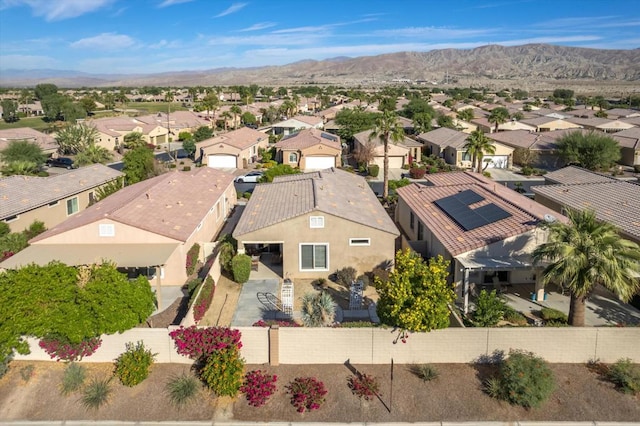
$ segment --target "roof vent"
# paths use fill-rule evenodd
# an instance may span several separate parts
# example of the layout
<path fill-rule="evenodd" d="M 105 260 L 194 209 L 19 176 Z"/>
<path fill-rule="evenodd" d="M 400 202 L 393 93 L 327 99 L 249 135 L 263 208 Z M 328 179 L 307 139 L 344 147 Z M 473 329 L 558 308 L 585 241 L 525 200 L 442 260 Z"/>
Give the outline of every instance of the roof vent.
<path fill-rule="evenodd" d="M 552 223 L 556 221 L 557 220 L 556 217 L 550 214 L 545 214 L 543 217 L 544 221 L 548 223 Z"/>

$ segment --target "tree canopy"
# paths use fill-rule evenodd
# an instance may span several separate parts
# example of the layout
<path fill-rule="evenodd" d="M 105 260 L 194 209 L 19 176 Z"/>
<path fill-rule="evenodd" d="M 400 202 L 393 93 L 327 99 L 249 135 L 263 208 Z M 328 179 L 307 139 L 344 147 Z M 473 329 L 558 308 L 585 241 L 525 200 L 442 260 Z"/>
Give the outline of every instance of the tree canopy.
<path fill-rule="evenodd" d="M 621 157 L 620 147 L 617 141 L 603 133 L 592 131 L 585 133 L 581 131 L 573 131 L 558 139 L 556 143 L 559 155 L 566 162 L 570 164 L 577 164 L 590 170 L 607 170 L 613 166 Z"/>
<path fill-rule="evenodd" d="M 10 142 L 6 148 L 0 152 L 0 157 L 5 163 L 9 163 L 17 161 L 27 161 L 35 164 L 36 165 L 40 165 L 44 162 L 46 158 L 41 147 L 36 143 L 24 140 L 15 140 Z"/>
<path fill-rule="evenodd" d="M 17 112 L 18 107 L 17 103 L 9 99 L 5 99 L 0 102 L 0 106 L 2 107 L 2 117 L 5 122 L 9 123 L 18 121 L 19 119 Z"/>
<path fill-rule="evenodd" d="M 380 116 L 380 113 L 367 112 L 356 109 L 346 108 L 339 111 L 336 115 L 335 122 L 341 127 L 337 132 L 343 141 L 349 142 L 353 141 L 353 136 L 357 133 L 373 128 L 375 125 L 376 118 Z"/>
<path fill-rule="evenodd" d="M 193 137 L 194 142 L 199 142 L 210 138 L 213 137 L 213 131 L 214 130 L 209 127 L 205 126 L 201 126 L 194 132 Z"/>
<path fill-rule="evenodd" d="M 126 152 L 122 160 L 124 164 L 123 169 L 126 179 L 126 184 L 131 185 L 142 181 L 154 176 L 155 174 L 155 158 L 153 154 L 153 151 L 145 146 L 142 146 Z"/>
<path fill-rule="evenodd" d="M 449 311 L 448 304 L 455 300 L 455 293 L 452 286 L 446 282 L 449 274 L 449 263 L 440 256 L 425 262 L 419 254 L 407 249 L 396 253 L 395 267 L 387 280 L 382 280 L 378 277 L 374 278 L 379 297 L 377 308 L 378 315 L 383 324 L 411 331 L 427 331 L 449 327 Z"/>
<path fill-rule="evenodd" d="M 495 123 L 495 132 L 497 132 L 500 124 L 502 124 L 509 120 L 510 115 L 508 110 L 504 107 L 498 107 L 493 109 L 487 119 L 491 123 Z"/>
<path fill-rule="evenodd" d="M 491 154 L 495 154 L 495 146 L 492 142 L 480 129 L 473 131 L 466 140 L 467 141 L 463 147 L 472 157 L 472 167 L 477 169 L 478 174 L 483 172 L 483 159 L 485 153 Z M 488 165 L 488 162 L 485 167 L 485 169 Z"/>
<path fill-rule="evenodd" d="M 296 168 L 294 168 L 287 164 L 279 164 L 266 170 L 264 174 L 261 179 L 261 182 L 272 182 L 276 176 L 292 174 L 297 174 L 301 172 Z"/>

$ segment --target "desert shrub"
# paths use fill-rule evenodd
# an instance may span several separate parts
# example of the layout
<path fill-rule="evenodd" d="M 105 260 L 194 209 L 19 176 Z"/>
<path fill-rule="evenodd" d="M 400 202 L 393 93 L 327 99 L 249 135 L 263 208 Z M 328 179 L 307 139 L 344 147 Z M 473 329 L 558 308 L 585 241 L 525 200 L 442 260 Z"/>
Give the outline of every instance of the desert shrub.
<path fill-rule="evenodd" d="M 346 322 L 337 323 L 332 326 L 335 328 L 365 328 L 378 327 L 379 325 L 380 324 L 369 322 L 371 321 L 344 321 Z"/>
<path fill-rule="evenodd" d="M 150 368 L 153 363 L 155 356 L 150 350 L 145 348 L 143 341 L 138 341 L 135 345 L 131 342 L 125 343 L 126 351 L 118 356 L 115 362 L 115 374 L 120 380 L 123 385 L 131 387 L 140 383 L 148 377 Z"/>
<path fill-rule="evenodd" d="M 232 272 L 232 258 L 236 255 L 236 251 L 232 243 L 228 241 L 225 241 L 220 244 L 220 250 L 219 259 L 221 267 L 224 271 L 228 272 Z"/>
<path fill-rule="evenodd" d="M 86 368 L 78 363 L 72 362 L 66 366 L 63 376 L 62 381 L 60 387 L 60 391 L 62 395 L 66 396 L 80 389 L 84 383 L 86 376 Z"/>
<path fill-rule="evenodd" d="M 20 370 L 20 375 L 23 381 L 27 382 L 32 378 L 35 373 L 35 366 L 31 364 L 27 364 L 29 365 L 23 366 Z"/>
<path fill-rule="evenodd" d="M 354 267 L 345 267 L 337 271 L 336 272 L 336 282 L 341 285 L 347 288 L 351 286 L 352 281 L 355 280 L 357 272 Z"/>
<path fill-rule="evenodd" d="M 198 287 L 202 282 L 203 281 L 199 278 L 194 278 L 187 283 L 187 290 L 191 298 L 194 294 L 194 293 Z"/>
<path fill-rule="evenodd" d="M 194 320 L 198 323 L 204 316 L 207 311 L 211 305 L 213 299 L 215 288 L 215 283 L 211 276 L 207 276 L 203 285 L 199 293 L 196 301 L 194 305 L 193 310 Z"/>
<path fill-rule="evenodd" d="M 11 353 L 4 357 L 4 358 L 0 363 L 0 378 L 1 378 L 8 372 L 10 363 L 13 358 L 13 353 Z"/>
<path fill-rule="evenodd" d="M 82 405 L 87 409 L 97 410 L 108 402 L 112 391 L 110 382 L 112 378 L 99 379 L 93 378 L 83 390 L 81 400 Z"/>
<path fill-rule="evenodd" d="M 225 349 L 229 347 L 234 347 L 239 350 L 242 346 L 241 341 L 241 333 L 237 330 L 233 330 L 226 327 L 211 327 L 201 328 L 194 326 L 189 327 L 181 327 L 168 333 L 172 339 L 173 339 L 178 353 L 194 360 L 198 360 L 204 362 L 210 355 L 216 351 Z"/>
<path fill-rule="evenodd" d="M 191 166 L 184 166 L 183 169 L 183 171 L 191 171 Z"/>
<path fill-rule="evenodd" d="M 512 324 L 520 326 L 525 326 L 527 323 L 527 319 L 523 314 L 508 306 L 505 306 L 504 316 L 504 320 Z"/>
<path fill-rule="evenodd" d="M 630 359 L 626 359 L 621 359 L 609 367 L 607 374 L 607 376 L 616 386 L 621 392 L 629 394 L 640 394 L 640 366 L 633 364 Z"/>
<path fill-rule="evenodd" d="M 551 322 L 568 323 L 568 316 L 561 311 L 551 308 L 545 307 L 541 309 L 541 318 L 547 322 Z"/>
<path fill-rule="evenodd" d="M 435 366 L 428 364 L 420 364 L 416 365 L 412 365 L 410 369 L 412 373 L 421 379 L 426 382 L 431 381 L 435 379 L 439 376 L 439 373 Z"/>
<path fill-rule="evenodd" d="M 175 163 L 170 163 L 169 165 L 168 163 L 168 168 L 172 169 L 177 167 Z"/>
<path fill-rule="evenodd" d="M 241 386 L 244 366 L 244 362 L 239 354 L 239 350 L 234 346 L 230 346 L 223 349 L 217 350 L 210 354 L 200 372 L 201 378 L 206 384 L 216 395 L 234 397 L 236 396 Z"/>
<path fill-rule="evenodd" d="M 532 353 L 521 351 L 512 351 L 507 359 L 500 364 L 498 375 L 486 383 L 485 390 L 492 396 L 526 408 L 537 407 L 549 397 L 555 388 L 555 380 L 553 374 L 546 361 Z"/>
<path fill-rule="evenodd" d="M 261 370 L 252 370 L 245 374 L 243 383 L 240 388 L 240 392 L 244 393 L 250 406 L 259 407 L 264 405 L 276 389 L 277 375 L 271 375 Z"/>
<path fill-rule="evenodd" d="M 473 324 L 478 327 L 492 327 L 498 324 L 499 321 L 503 319 L 505 308 L 504 310 L 505 305 L 504 301 L 497 295 L 495 290 L 488 292 L 482 289 L 476 302 L 476 309 L 473 315 Z"/>
<path fill-rule="evenodd" d="M 250 276 L 251 268 L 251 257 L 245 254 L 236 254 L 232 259 L 232 269 L 234 280 L 238 283 L 244 283 L 248 281 Z"/>
<path fill-rule="evenodd" d="M 491 178 L 491 173 L 489 171 L 485 171 L 481 174 L 484 174 L 482 175 L 488 178 Z"/>
<path fill-rule="evenodd" d="M 200 249 L 200 245 L 198 243 L 194 243 L 187 253 L 186 258 L 186 271 L 187 275 L 191 275 L 195 272 L 199 258 Z"/>
<path fill-rule="evenodd" d="M 388 270 L 378 267 L 377 267 L 372 270 L 371 274 L 374 282 L 376 281 L 377 277 L 379 281 L 384 282 L 388 281 L 390 272 Z"/>
<path fill-rule="evenodd" d="M 526 176 L 530 176 L 534 173 L 534 169 L 530 166 L 523 166 L 521 169 L 521 173 Z"/>
<path fill-rule="evenodd" d="M 406 178 L 401 178 L 403 179 L 395 180 L 389 180 L 388 186 L 390 191 L 391 190 L 395 190 L 401 187 L 408 186 L 406 185 L 412 184 L 410 180 Z"/>
<path fill-rule="evenodd" d="M 249 200 L 251 196 L 251 192 L 244 192 L 242 195 L 242 197 L 248 200 Z"/>
<path fill-rule="evenodd" d="M 252 324 L 253 327 L 269 327 L 273 325 L 277 325 L 280 327 L 301 327 L 301 325 L 291 320 L 259 320 Z"/>
<path fill-rule="evenodd" d="M 409 170 L 409 173 L 412 179 L 420 179 L 424 178 L 425 172 L 426 174 L 426 169 L 422 167 L 414 167 Z"/>
<path fill-rule="evenodd" d="M 378 177 L 380 168 L 378 165 L 374 164 L 368 166 L 368 171 L 369 175 L 375 178 L 376 177 Z"/>
<path fill-rule="evenodd" d="M 363 290 L 366 290 L 367 288 L 370 284 L 370 279 L 368 275 L 364 274 L 360 275 L 356 278 L 356 281 L 361 281 L 363 285 Z"/>
<path fill-rule="evenodd" d="M 374 377 L 363 373 L 358 372 L 354 375 L 353 375 L 348 378 L 348 385 L 354 395 L 361 399 L 370 400 L 379 393 L 379 384 L 378 379 Z"/>
<path fill-rule="evenodd" d="M 306 411 L 318 410 L 325 401 L 325 396 L 327 393 L 324 383 L 312 377 L 297 377 L 285 387 L 287 395 L 290 395 L 290 400 L 298 412 L 302 413 Z"/>
<path fill-rule="evenodd" d="M 185 406 L 196 398 L 200 390 L 200 383 L 198 379 L 192 375 L 183 373 L 180 375 L 173 375 L 165 385 L 165 390 L 168 397 L 172 404 L 179 407 Z"/>
<path fill-rule="evenodd" d="M 333 324 L 335 316 L 335 304 L 330 294 L 326 292 L 320 293 L 307 293 L 302 297 L 301 320 L 305 327 L 316 327 L 327 326 Z"/>
<path fill-rule="evenodd" d="M 98 336 L 90 339 L 84 340 L 79 343 L 72 343 L 68 341 L 68 339 L 61 337 L 45 337 L 39 341 L 39 345 L 52 359 L 56 359 L 56 361 L 68 361 L 68 362 L 81 360 L 83 357 L 92 355 L 100 346 L 102 342 Z"/>

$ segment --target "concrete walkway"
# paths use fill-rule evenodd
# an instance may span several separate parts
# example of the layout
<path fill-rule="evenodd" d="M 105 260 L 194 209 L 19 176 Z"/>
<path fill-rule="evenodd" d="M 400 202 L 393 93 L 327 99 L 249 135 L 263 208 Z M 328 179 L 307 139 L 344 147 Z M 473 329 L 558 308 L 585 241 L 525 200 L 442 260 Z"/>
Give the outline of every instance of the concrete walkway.
<path fill-rule="evenodd" d="M 275 313 L 267 308 L 258 298 L 258 293 L 270 293 L 279 299 L 279 280 L 275 279 L 264 279 L 262 280 L 250 280 L 243 285 L 239 298 L 234 316 L 231 323 L 231 327 L 238 327 L 251 326 L 256 322 L 260 320 L 272 319 L 275 317 Z"/>

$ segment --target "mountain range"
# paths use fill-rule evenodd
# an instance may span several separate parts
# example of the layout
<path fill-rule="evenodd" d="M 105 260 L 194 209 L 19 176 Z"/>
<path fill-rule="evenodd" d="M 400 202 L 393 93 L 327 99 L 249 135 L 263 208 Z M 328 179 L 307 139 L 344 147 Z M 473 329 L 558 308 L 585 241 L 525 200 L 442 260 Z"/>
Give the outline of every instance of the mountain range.
<path fill-rule="evenodd" d="M 11 87 L 33 86 L 39 83 L 53 83 L 61 87 L 142 86 L 146 85 L 161 86 L 230 85 L 241 84 L 284 85 L 319 84 L 348 85 L 373 85 L 402 80 L 418 81 L 432 83 L 486 84 L 511 81 L 513 86 L 522 81 L 532 84 L 543 81 L 590 82 L 610 82 L 631 83 L 640 81 L 640 48 L 629 50 L 609 50 L 538 44 L 530 44 L 518 46 L 487 45 L 473 49 L 446 49 L 423 52 L 404 52 L 352 58 L 340 57 L 320 61 L 306 60 L 285 65 L 248 68 L 222 68 L 199 71 L 181 71 L 151 74 L 119 75 L 93 74 L 64 70 L 0 70 L 0 86 Z"/>

